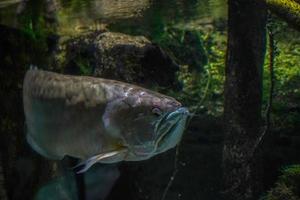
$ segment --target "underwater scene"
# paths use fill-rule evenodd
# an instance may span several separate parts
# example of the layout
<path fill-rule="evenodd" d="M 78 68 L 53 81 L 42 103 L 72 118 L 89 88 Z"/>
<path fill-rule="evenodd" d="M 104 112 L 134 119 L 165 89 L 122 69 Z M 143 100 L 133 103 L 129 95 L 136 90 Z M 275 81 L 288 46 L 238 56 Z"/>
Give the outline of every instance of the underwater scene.
<path fill-rule="evenodd" d="M 0 0 L 0 200 L 300 200 L 300 0 Z"/>

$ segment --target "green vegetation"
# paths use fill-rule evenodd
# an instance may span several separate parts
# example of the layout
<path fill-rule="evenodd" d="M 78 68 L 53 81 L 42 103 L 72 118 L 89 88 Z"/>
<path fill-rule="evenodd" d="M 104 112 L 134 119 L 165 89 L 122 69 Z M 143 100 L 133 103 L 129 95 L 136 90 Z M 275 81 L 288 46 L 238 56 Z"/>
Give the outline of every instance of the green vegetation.
<path fill-rule="evenodd" d="M 220 115 L 222 112 L 224 72 L 224 63 L 226 44 L 226 33 L 216 30 L 209 32 L 205 32 L 201 30 L 181 30 L 179 28 L 175 34 L 173 29 L 165 28 L 166 32 L 172 30 L 171 34 L 167 33 L 162 34 L 160 39 L 156 41 L 173 56 L 178 63 L 182 66 L 179 74 L 179 78 L 184 83 L 183 91 L 179 98 L 184 102 L 194 108 L 201 98 L 206 94 L 206 100 L 200 111 L 206 111 L 207 114 Z M 281 22 L 275 19 L 276 29 L 275 39 L 276 43 L 275 70 L 275 89 L 273 111 L 273 124 L 276 124 L 277 128 L 287 128 L 287 126 L 295 128 L 299 127 L 300 118 L 300 114 L 297 110 L 299 106 L 300 94 L 300 58 L 300 34 L 288 28 L 287 24 Z M 264 97 L 263 101 L 266 106 L 269 93 L 270 77 L 270 72 L 268 68 L 269 62 L 267 53 L 265 62 L 264 73 L 264 89 L 263 91 Z M 197 56 L 192 64 L 179 57 L 185 54 L 185 58 L 191 56 L 186 56 L 195 50 L 203 56 Z M 192 33 L 196 35 L 197 42 L 193 41 L 190 43 L 184 43 L 184 37 L 186 32 Z M 198 49 L 192 47 L 196 44 L 203 45 Z M 189 69 L 195 69 L 195 66 L 200 66 L 200 71 Z M 206 91 L 207 82 L 209 82 L 209 89 Z M 286 31 L 290 33 L 287 38 Z M 178 55 L 176 51 L 182 52 Z M 195 65 L 197 62 L 202 64 Z"/>
<path fill-rule="evenodd" d="M 224 71 L 224 63 L 226 43 L 226 36 L 221 32 L 206 33 L 200 32 L 196 32 L 198 36 L 197 38 L 199 44 L 202 44 L 202 51 L 205 57 L 203 57 L 202 62 L 200 66 L 201 71 L 193 70 L 194 69 L 193 65 L 189 64 L 188 62 L 182 63 L 184 61 L 181 60 L 182 65 L 179 74 L 179 78 L 183 83 L 183 92 L 180 93 L 179 97 L 181 101 L 190 106 L 192 110 L 198 109 L 198 112 L 210 114 L 215 115 L 220 115 L 222 112 L 223 93 Z M 189 44 L 185 44 L 184 48 L 187 49 L 182 51 L 187 51 L 196 42 Z M 199 100 L 203 99 L 203 105 L 199 105 Z"/>
<path fill-rule="evenodd" d="M 275 20 L 275 32 L 276 48 L 275 65 L 274 69 L 275 73 L 275 83 L 274 100 L 272 114 L 272 123 L 277 130 L 285 130 L 289 129 L 289 131 L 293 130 L 297 130 L 299 128 L 300 120 L 299 104 L 300 96 L 300 81 L 300 38 L 300 33 L 288 28 L 287 24 L 281 23 L 277 20 Z M 269 61 L 270 60 L 266 59 L 264 71 L 264 103 L 266 104 L 270 82 L 269 76 L 270 74 L 268 67 Z M 290 34 L 286 35 L 287 30 Z M 268 53 L 266 58 L 268 58 Z"/>
<path fill-rule="evenodd" d="M 158 1 L 153 4 L 153 9 L 145 10 L 144 16 L 138 24 L 126 19 L 118 21 L 107 21 L 109 24 L 108 28 L 113 31 L 117 31 L 134 35 L 145 35 L 152 41 L 160 46 L 181 66 L 178 78 L 183 82 L 183 91 L 176 95 L 172 90 L 169 93 L 176 96 L 193 110 L 197 108 L 200 113 L 204 113 L 216 116 L 221 115 L 223 110 L 223 91 L 225 54 L 226 48 L 226 31 L 224 27 L 226 13 L 224 7 L 224 1 L 218 0 L 211 0 L 207 3 L 195 1 L 187 3 L 181 1 L 173 2 L 172 9 L 169 9 L 170 2 L 166 3 Z M 272 123 L 277 125 L 277 128 L 283 129 L 290 126 L 294 129 L 299 126 L 300 116 L 299 107 L 300 93 L 299 89 L 300 63 L 300 46 L 299 33 L 288 28 L 287 24 L 283 23 L 276 19 L 276 32 L 275 39 L 277 43 L 277 54 L 275 58 L 275 75 L 276 80 L 274 101 L 272 117 Z M 43 14 L 46 5 L 40 0 L 29 0 L 31 6 L 27 6 L 18 20 L 22 26 L 22 30 L 28 35 L 40 42 L 38 43 L 46 49 L 47 45 L 45 41 L 48 35 L 57 31 L 54 24 L 49 23 Z M 66 20 L 71 27 L 75 23 L 69 22 L 68 18 L 85 16 L 83 20 L 89 20 L 80 22 L 91 26 L 91 21 L 89 21 L 93 16 L 86 17 L 85 13 L 92 9 L 92 1 L 73 0 L 68 2 L 60 1 L 62 9 L 57 13 L 61 23 Z M 264 105 L 266 105 L 269 93 L 270 79 L 269 81 L 268 57 L 266 57 L 264 72 Z M 80 73 L 86 75 L 91 74 L 91 67 L 86 58 L 76 58 L 75 61 L 78 65 L 80 69 Z M 201 19 L 197 18 L 200 13 L 205 13 Z M 203 105 L 199 105 L 199 99 L 203 99 Z M 67 29 L 67 27 L 60 27 L 60 29 Z M 290 32 L 287 37 L 286 31 Z M 269 1 L 270 4 L 276 2 Z"/>
<path fill-rule="evenodd" d="M 181 92 L 167 91 L 169 95 L 174 96 L 193 111 L 214 118 L 223 115 L 223 85 L 225 77 L 226 32 L 225 5 L 224 0 L 190 1 L 184 1 L 170 0 L 168 1 L 154 1 L 153 7 L 145 11 L 143 18 L 137 20 L 125 19 L 112 20 L 106 19 L 107 27 L 110 31 L 122 32 L 132 35 L 143 35 L 164 49 L 180 66 L 178 77 L 183 87 Z M 17 91 L 21 90 L 21 82 L 24 70 L 31 64 L 37 64 L 40 69 L 47 65 L 48 48 L 47 39 L 50 34 L 78 33 L 75 26 L 93 26 L 95 16 L 90 12 L 93 6 L 92 0 L 83 1 L 81 0 L 59 1 L 61 9 L 56 13 L 59 19 L 59 26 L 45 15 L 46 1 L 38 0 L 29 0 L 27 5 L 18 17 L 19 27 L 27 42 L 20 48 L 18 37 L 13 35 L 7 36 L 7 41 L 13 42 L 11 51 L 16 55 L 4 57 L 5 66 L 13 67 L 14 71 L 18 71 L 18 82 L 10 78 L 16 75 L 7 67 L 7 73 L 11 72 L 11 76 L 2 75 L 6 87 Z M 276 18 L 273 22 L 276 46 L 275 67 L 275 87 L 271 118 L 271 130 L 286 137 L 293 136 L 299 137 L 300 121 L 300 33 L 292 29 L 285 23 Z M 274 188 L 269 191 L 265 198 L 267 200 L 280 200 L 284 199 L 295 200 L 300 200 L 300 166 L 296 165 L 284 169 Z M 280 17 L 280 11 L 285 12 L 285 7 L 281 7 L 280 2 L 287 2 L 295 9 L 291 11 L 292 15 L 283 17 L 299 22 L 299 16 L 295 10 L 299 9 L 299 5 L 291 1 L 267 0 L 267 3 L 277 9 Z M 76 57 L 73 61 L 78 67 L 79 75 L 91 75 L 93 66 L 86 55 Z M 267 52 L 264 69 L 263 102 L 265 111 L 269 94 L 270 79 L 269 62 Z M 0 125 L 0 131 L 8 134 L 15 133 L 17 128 L 22 128 L 20 124 L 16 124 L 13 117 L 3 118 Z M 63 49 L 57 57 L 58 63 L 62 63 L 67 50 Z M 4 11 L 0 16 L 4 21 L 12 8 Z M 278 150 L 274 153 L 279 157 L 288 156 Z M 61 66 L 51 66 L 62 72 Z M 20 92 L 14 95 L 19 98 Z M 2 96 L 8 95 L 6 91 Z M 19 66 L 23 67 L 21 72 Z M 7 109 L 6 113 L 11 112 Z"/>
<path fill-rule="evenodd" d="M 293 165 L 288 167 L 287 167 L 282 170 L 282 174 L 279 178 L 275 185 L 275 187 L 271 189 L 263 199 L 264 200 L 299 200 L 300 198 L 300 165 Z"/>
<path fill-rule="evenodd" d="M 286 20 L 287 22 L 297 29 L 300 30 L 300 6 L 299 2 L 292 0 L 266 0 L 266 4 L 267 4 L 269 9 L 270 9 L 279 16 Z"/>
<path fill-rule="evenodd" d="M 19 28 L 34 39 L 40 40 L 41 43 L 44 40 L 48 34 L 55 33 L 56 29 L 55 23 L 55 19 L 50 18 L 54 16 L 47 16 L 50 14 L 45 12 L 47 6 L 45 2 L 46 1 L 38 0 L 29 0 L 26 5 L 22 6 L 19 12 L 21 13 L 17 16 L 17 20 L 19 24 Z"/>
<path fill-rule="evenodd" d="M 166 22 L 164 14 L 157 12 L 144 27 L 123 23 L 111 25 L 109 28 L 113 30 L 135 35 L 148 35 L 153 42 L 157 43 L 174 58 L 175 61 L 181 65 L 181 69 L 178 77 L 183 83 L 183 91 L 178 94 L 174 94 L 187 105 L 189 105 L 192 109 L 198 107 L 199 99 L 206 95 L 204 103 L 200 108 L 199 112 L 215 115 L 221 115 L 223 110 L 223 91 L 225 54 L 226 50 L 226 31 L 223 26 L 225 18 L 219 15 L 215 18 L 209 18 L 198 20 L 191 20 L 187 23 L 182 20 L 176 18 L 172 21 Z M 300 64 L 300 48 L 299 33 L 289 28 L 287 24 L 275 18 L 275 33 L 276 48 L 277 53 L 275 57 L 275 74 L 276 78 L 274 103 L 273 107 L 273 124 L 281 125 L 285 127 L 292 122 L 293 126 L 299 124 L 299 112 L 288 114 L 287 110 L 290 106 L 294 107 L 298 105 L 300 93 L 299 88 Z M 266 106 L 269 93 L 270 77 L 268 66 L 269 62 L 267 53 L 266 57 L 264 71 L 264 97 L 263 101 Z M 219 1 L 213 1 L 209 4 L 214 5 Z M 210 7 L 210 12 L 214 13 L 214 9 Z M 209 81 L 209 90 L 205 89 Z M 289 102 L 292 104 L 285 104 Z"/>

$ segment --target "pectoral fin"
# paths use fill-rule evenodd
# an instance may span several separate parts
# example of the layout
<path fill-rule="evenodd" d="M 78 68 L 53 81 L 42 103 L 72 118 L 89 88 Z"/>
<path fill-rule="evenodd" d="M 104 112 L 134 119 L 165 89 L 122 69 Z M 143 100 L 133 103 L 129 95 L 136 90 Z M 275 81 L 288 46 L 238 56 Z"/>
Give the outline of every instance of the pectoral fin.
<path fill-rule="evenodd" d="M 123 154 L 123 153 L 127 152 L 127 148 L 122 148 L 117 150 L 103 153 L 96 155 L 80 163 L 74 167 L 72 169 L 76 171 L 77 174 L 82 173 L 83 173 L 88 170 L 91 166 L 98 162 L 101 162 L 103 160 L 110 159 L 116 156 L 118 157 L 119 154 Z M 120 160 L 116 160 L 115 162 L 122 161 Z"/>

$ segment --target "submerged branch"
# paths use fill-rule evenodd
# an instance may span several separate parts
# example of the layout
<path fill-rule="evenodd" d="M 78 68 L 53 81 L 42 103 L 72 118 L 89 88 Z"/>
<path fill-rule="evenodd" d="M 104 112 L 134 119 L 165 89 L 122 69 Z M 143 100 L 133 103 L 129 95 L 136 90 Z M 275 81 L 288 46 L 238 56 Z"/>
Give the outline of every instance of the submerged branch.
<path fill-rule="evenodd" d="M 272 108 L 274 92 L 275 79 L 274 70 L 275 51 L 275 43 L 273 30 L 269 28 L 268 34 L 269 40 L 269 66 L 270 78 L 269 97 L 266 111 L 265 118 L 266 119 L 265 132 L 268 132 L 270 128 L 270 117 Z M 264 137 L 265 133 L 261 136 Z"/>
<path fill-rule="evenodd" d="M 180 143 L 179 143 L 176 148 L 175 156 L 174 161 L 174 167 L 172 175 L 170 178 L 168 183 L 165 189 L 164 190 L 161 200 L 165 200 L 165 199 L 170 187 L 171 187 L 176 176 L 178 172 L 178 163 L 179 151 Z"/>
<path fill-rule="evenodd" d="M 178 172 L 179 152 L 180 142 L 176 147 L 176 149 L 174 161 L 174 165 L 173 172 L 165 189 L 164 190 L 161 200 L 165 200 L 165 199 L 170 187 L 171 187 L 176 176 Z M 203 104 L 207 96 L 209 89 L 211 81 L 211 75 L 209 70 L 207 70 L 208 79 L 205 88 L 204 93 L 200 101 L 195 110 L 192 114 L 192 115 L 188 120 L 186 124 L 186 127 L 188 127 L 191 121 L 191 120 L 196 114 L 199 110 L 200 108 Z"/>
<path fill-rule="evenodd" d="M 269 51 L 269 65 L 268 65 L 270 76 L 269 96 L 266 109 L 265 116 L 265 125 L 262 132 L 254 146 L 254 147 L 251 153 L 250 160 L 250 162 L 253 158 L 256 151 L 262 142 L 266 134 L 269 132 L 271 123 L 270 124 L 270 119 L 272 108 L 274 92 L 275 79 L 274 68 L 275 55 L 276 47 L 274 37 L 274 33 L 272 28 L 271 25 L 268 28 L 268 35 L 269 43 L 268 47 Z"/>

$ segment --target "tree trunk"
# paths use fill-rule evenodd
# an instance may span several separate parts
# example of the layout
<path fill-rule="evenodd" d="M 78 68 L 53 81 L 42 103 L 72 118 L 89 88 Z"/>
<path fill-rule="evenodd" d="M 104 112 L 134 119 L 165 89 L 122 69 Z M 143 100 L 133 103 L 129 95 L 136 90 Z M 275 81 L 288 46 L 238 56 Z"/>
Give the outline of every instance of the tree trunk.
<path fill-rule="evenodd" d="M 263 3 L 258 3 L 252 0 L 228 0 L 229 9 L 228 24 L 228 40 L 226 64 L 225 99 L 224 105 L 225 137 L 223 153 L 223 178 L 224 189 L 223 194 L 225 199 L 236 200 L 248 200 L 256 199 L 260 191 L 259 182 L 257 178 L 254 162 L 250 163 L 254 146 L 261 132 L 261 110 L 262 88 L 262 71 L 265 53 L 266 41 L 266 9 Z"/>
<path fill-rule="evenodd" d="M 3 168 L 2 159 L 2 155 L 0 151 L 0 199 L 3 200 L 8 200 L 6 192 L 5 180 L 4 175 Z"/>

